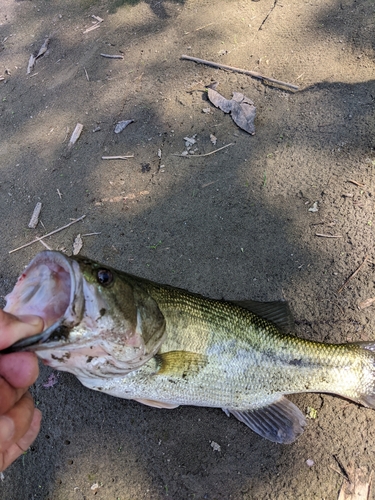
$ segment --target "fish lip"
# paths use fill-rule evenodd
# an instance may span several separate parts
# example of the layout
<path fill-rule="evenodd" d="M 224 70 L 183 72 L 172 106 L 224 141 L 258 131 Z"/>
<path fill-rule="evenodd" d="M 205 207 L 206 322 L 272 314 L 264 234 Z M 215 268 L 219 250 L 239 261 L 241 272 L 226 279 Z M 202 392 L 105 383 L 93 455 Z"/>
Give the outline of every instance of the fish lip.
<path fill-rule="evenodd" d="M 72 260 L 59 252 L 51 251 L 44 251 L 36 255 L 23 272 L 26 275 L 31 268 L 41 263 L 48 265 L 48 262 L 54 263 L 60 265 L 63 269 L 69 273 L 70 281 L 70 294 L 68 307 L 60 318 L 47 328 L 40 333 L 20 340 L 4 350 L 0 351 L 0 354 L 29 350 L 40 349 L 41 345 L 57 340 L 59 343 L 63 338 L 68 339 L 70 330 L 81 321 L 83 315 L 85 300 L 82 292 L 83 286 L 82 282 L 83 278 L 78 263 Z M 7 307 L 3 309 L 6 311 Z"/>

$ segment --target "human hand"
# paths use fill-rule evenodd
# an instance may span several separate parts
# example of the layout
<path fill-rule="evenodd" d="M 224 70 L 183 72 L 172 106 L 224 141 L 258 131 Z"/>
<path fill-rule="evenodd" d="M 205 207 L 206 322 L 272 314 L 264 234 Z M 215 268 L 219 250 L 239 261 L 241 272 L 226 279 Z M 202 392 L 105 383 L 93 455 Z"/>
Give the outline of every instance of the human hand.
<path fill-rule="evenodd" d="M 0 472 L 6 468 L 23 453 L 24 453 L 35 439 L 40 429 L 41 415 L 40 410 L 35 409 L 32 397 L 28 391 L 28 387 L 34 383 L 39 373 L 37 358 L 34 353 L 21 352 L 4 355 L 0 355 Z M 10 346 L 20 339 L 39 333 L 43 330 L 43 320 L 37 316 L 22 316 L 18 318 L 0 309 L 0 350 Z"/>

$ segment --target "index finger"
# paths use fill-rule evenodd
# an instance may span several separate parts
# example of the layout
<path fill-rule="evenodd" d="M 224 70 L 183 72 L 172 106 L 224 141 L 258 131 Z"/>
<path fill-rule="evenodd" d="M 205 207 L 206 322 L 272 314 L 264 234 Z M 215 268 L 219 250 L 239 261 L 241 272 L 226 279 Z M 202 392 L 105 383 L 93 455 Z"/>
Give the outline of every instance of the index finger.
<path fill-rule="evenodd" d="M 43 320 L 38 316 L 34 316 L 32 315 L 17 317 L 0 309 L 0 350 L 10 346 L 19 340 L 33 335 L 39 333 L 43 330 Z"/>

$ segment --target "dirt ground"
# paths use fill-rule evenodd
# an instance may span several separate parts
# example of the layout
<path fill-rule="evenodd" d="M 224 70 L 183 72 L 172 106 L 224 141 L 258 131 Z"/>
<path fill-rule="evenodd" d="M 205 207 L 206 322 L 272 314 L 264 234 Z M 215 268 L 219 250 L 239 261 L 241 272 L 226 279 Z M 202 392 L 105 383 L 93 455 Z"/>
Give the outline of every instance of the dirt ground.
<path fill-rule="evenodd" d="M 375 122 L 374 117 L 374 0 L 190 0 L 182 1 L 126 0 L 0 0 L 0 131 L 1 295 L 9 293 L 22 269 L 43 246 L 40 242 L 10 255 L 8 251 L 86 214 L 85 219 L 45 240 L 50 247 L 71 253 L 76 234 L 100 233 L 83 237 L 82 254 L 141 276 L 217 298 L 268 300 L 287 299 L 295 317 L 297 334 L 308 339 L 338 342 L 374 339 L 375 306 L 359 309 L 359 303 L 375 296 L 374 213 Z M 334 396 L 315 394 L 292 396 L 302 411 L 317 410 L 317 418 L 309 420 L 304 434 L 292 445 L 277 445 L 261 438 L 234 418 L 228 419 L 220 409 L 183 407 L 173 410 L 160 410 L 86 390 L 74 376 L 56 372 L 56 384 L 47 383 L 53 370 L 43 367 L 32 392 L 44 416 L 40 435 L 28 452 L 5 472 L 0 487 L 1 500 L 158 499 L 337 499 L 347 473 L 353 484 L 356 469 L 361 469 L 365 483 L 375 468 L 375 412 Z M 219 81 L 218 91 L 228 98 L 237 90 L 253 100 L 257 108 L 254 137 L 239 129 L 230 118 L 207 101 L 205 85 Z M 250 70 L 299 86 L 298 93 L 276 88 L 242 74 L 227 72 L 179 59 L 184 54 Z M 185 150 L 184 138 L 196 135 L 196 153 L 204 154 L 231 143 L 235 144 L 211 155 L 197 158 L 173 156 Z M 39 49 L 47 37 L 51 37 L 47 52 L 39 58 L 29 76 L 26 72 L 30 55 Z M 42 201 L 41 223 L 34 230 L 27 227 L 37 201 Z M 70 151 L 67 143 L 77 122 L 83 124 L 83 133 Z M 135 120 L 121 134 L 114 134 L 115 123 L 127 119 Z M 127 160 L 101 160 L 102 156 L 135 155 Z M 367 257 L 366 262 L 342 290 L 338 290 Z M 98 28 L 85 33 L 96 21 L 91 15 L 104 19 Z M 101 53 L 123 55 L 123 59 L 104 58 Z M 210 133 L 217 137 L 216 147 L 210 142 Z M 213 450 L 211 442 L 219 443 L 221 451 Z"/>

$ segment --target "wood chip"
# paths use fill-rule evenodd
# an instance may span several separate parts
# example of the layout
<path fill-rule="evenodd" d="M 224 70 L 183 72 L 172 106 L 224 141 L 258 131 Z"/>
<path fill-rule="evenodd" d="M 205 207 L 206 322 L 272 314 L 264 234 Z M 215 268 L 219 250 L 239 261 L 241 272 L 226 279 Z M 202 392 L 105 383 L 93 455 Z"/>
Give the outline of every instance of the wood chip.
<path fill-rule="evenodd" d="M 369 475 L 365 468 L 356 468 L 353 466 L 347 468 L 350 479 L 350 481 L 344 480 L 342 485 L 338 496 L 338 500 L 368 500 L 370 496 L 370 490 L 373 474 L 373 470 Z"/>
<path fill-rule="evenodd" d="M 83 245 L 83 241 L 81 236 L 82 235 L 78 234 L 75 239 L 73 243 L 73 255 L 77 255 L 80 251 L 81 250 Z"/>
<path fill-rule="evenodd" d="M 68 148 L 70 148 L 76 143 L 79 138 L 81 134 L 83 129 L 83 125 L 79 123 L 78 122 L 72 134 L 68 144 Z"/>
<path fill-rule="evenodd" d="M 41 211 L 42 205 L 42 203 L 38 201 L 34 209 L 32 216 L 28 225 L 29 228 L 35 229 L 39 221 L 39 216 Z"/>
<path fill-rule="evenodd" d="M 122 59 L 120 60 L 124 59 L 124 56 L 120 55 L 115 55 L 100 53 L 101 56 L 106 58 L 115 59 Z"/>

